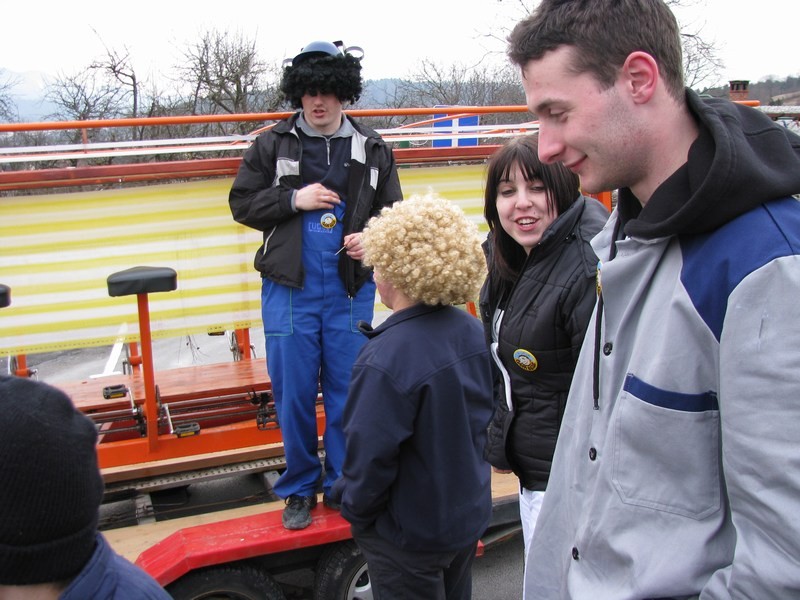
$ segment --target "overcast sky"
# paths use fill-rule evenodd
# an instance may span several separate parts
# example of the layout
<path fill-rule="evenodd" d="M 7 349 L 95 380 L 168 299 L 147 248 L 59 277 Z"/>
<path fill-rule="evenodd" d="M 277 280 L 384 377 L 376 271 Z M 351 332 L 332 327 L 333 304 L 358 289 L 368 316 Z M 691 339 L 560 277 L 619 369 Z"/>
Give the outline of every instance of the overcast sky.
<path fill-rule="evenodd" d="M 105 47 L 117 50 L 129 49 L 137 73 L 151 76 L 171 71 L 186 47 L 210 29 L 238 33 L 257 41 L 263 60 L 278 62 L 297 53 L 304 44 L 317 39 L 338 40 L 364 48 L 363 74 L 366 79 L 408 76 L 424 57 L 447 65 L 455 62 L 472 65 L 489 53 L 495 61 L 503 61 L 504 36 L 522 15 L 524 0 L 349 0 L 342 2 L 311 0 L 279 1 L 139 0 L 125 4 L 108 0 L 14 0 L 10 19 L 7 14 L 0 38 L 0 68 L 17 73 L 73 74 L 84 69 L 94 59 L 103 57 Z M 771 74 L 779 78 L 800 74 L 800 54 L 797 43 L 800 26 L 795 9 L 787 10 L 785 0 L 763 0 L 746 4 L 729 0 L 693 0 L 697 6 L 677 14 L 683 24 L 695 28 L 703 26 L 702 36 L 715 43 L 726 66 L 718 83 L 733 79 L 759 80 Z"/>

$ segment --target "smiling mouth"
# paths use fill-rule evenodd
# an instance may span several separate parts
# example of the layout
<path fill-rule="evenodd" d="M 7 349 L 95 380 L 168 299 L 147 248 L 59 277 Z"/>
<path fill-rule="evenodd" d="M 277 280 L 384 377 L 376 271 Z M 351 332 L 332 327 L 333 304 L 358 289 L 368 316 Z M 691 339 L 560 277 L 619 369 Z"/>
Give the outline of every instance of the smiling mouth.
<path fill-rule="evenodd" d="M 524 217 L 524 218 L 517 219 L 516 223 L 521 226 L 530 226 L 535 225 L 538 221 L 538 219 L 528 217 Z"/>
<path fill-rule="evenodd" d="M 571 171 L 575 172 L 582 165 L 585 160 L 586 157 L 582 157 L 582 158 L 575 162 L 570 164 L 565 164 L 564 166 Z"/>

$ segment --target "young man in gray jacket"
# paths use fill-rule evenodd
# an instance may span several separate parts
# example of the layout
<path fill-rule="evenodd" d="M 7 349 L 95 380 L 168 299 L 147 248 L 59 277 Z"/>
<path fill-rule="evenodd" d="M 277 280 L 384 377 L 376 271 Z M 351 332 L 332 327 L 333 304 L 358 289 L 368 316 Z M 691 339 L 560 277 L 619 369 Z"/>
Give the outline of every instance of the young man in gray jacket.
<path fill-rule="evenodd" d="M 661 0 L 546 0 L 510 34 L 509 58 L 520 68 L 528 105 L 540 120 L 539 157 L 546 162 L 560 161 L 580 176 L 583 190 L 590 193 L 619 188 L 619 202 L 604 230 L 591 242 L 600 261 L 598 269 L 598 303 L 578 363 L 558 441 L 548 487 L 527 563 L 525 590 L 528 599 L 757 598 L 800 598 L 800 459 L 797 452 L 800 405 L 800 205 L 792 196 L 800 191 L 800 139 L 758 111 L 723 100 L 703 100 L 683 86 L 680 37 L 675 17 Z"/>

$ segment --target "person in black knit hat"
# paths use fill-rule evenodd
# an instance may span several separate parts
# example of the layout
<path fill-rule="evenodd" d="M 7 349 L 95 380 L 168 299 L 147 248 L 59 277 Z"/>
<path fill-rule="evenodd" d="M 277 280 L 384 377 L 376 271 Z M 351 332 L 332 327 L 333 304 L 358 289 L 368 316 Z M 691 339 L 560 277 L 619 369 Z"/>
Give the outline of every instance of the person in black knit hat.
<path fill-rule="evenodd" d="M 127 600 L 167 600 L 171 597 L 145 572 L 114 552 L 97 529 L 99 507 L 102 501 L 104 486 L 97 462 L 96 447 L 97 434 L 94 423 L 75 408 L 69 397 L 56 388 L 45 383 L 16 377 L 0 376 L 0 516 L 0 596 L 3 600 L 21 598 L 73 600 L 102 599 Z"/>

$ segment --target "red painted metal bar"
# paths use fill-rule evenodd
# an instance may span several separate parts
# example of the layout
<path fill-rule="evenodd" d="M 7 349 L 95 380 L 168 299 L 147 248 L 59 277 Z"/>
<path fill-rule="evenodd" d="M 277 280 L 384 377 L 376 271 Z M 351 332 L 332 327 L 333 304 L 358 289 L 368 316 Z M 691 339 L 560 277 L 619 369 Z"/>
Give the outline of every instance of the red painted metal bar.
<path fill-rule="evenodd" d="M 68 169 L 36 169 L 0 172 L 0 190 L 47 189 L 78 186 L 143 182 L 180 178 L 231 177 L 235 175 L 241 160 L 241 156 L 230 158 L 192 160 L 77 167 Z M 397 163 L 402 164 L 471 161 L 484 160 L 498 148 L 498 144 L 442 148 L 397 148 L 393 150 Z"/>
<path fill-rule="evenodd" d="M 145 389 L 145 416 L 147 428 L 148 451 L 155 454 L 158 444 L 158 409 L 156 401 L 156 395 L 149 313 L 148 294 L 137 294 L 138 312 L 143 374 Z"/>
<path fill-rule="evenodd" d="M 129 352 L 129 356 L 128 361 L 132 372 L 137 372 L 141 370 L 142 361 L 142 357 L 139 353 L 139 344 L 135 342 L 131 342 L 128 344 Z"/>
<path fill-rule="evenodd" d="M 150 450 L 148 437 L 117 441 L 98 445 L 98 461 L 101 469 L 105 469 L 173 459 L 275 443 L 282 442 L 279 430 L 259 430 L 254 419 L 249 420 L 201 431 L 198 435 L 181 438 L 167 434 L 158 436 L 158 447 L 155 456 Z"/>
<path fill-rule="evenodd" d="M 29 369 L 27 365 L 27 356 L 23 354 L 16 356 L 16 368 L 14 374 L 19 377 L 30 377 L 32 373 Z"/>
<path fill-rule="evenodd" d="M 312 512 L 313 521 L 307 529 L 291 531 L 284 528 L 281 521 L 282 511 L 276 510 L 255 515 L 185 528 L 169 536 L 143 552 L 135 563 L 156 579 L 161 586 L 166 586 L 192 570 L 208 566 L 342 541 L 351 538 L 350 524 L 342 518 L 339 512 L 319 505 Z"/>
<path fill-rule="evenodd" d="M 235 332 L 239 353 L 241 359 L 248 359 L 252 358 L 250 335 L 249 329 L 237 329 Z"/>

